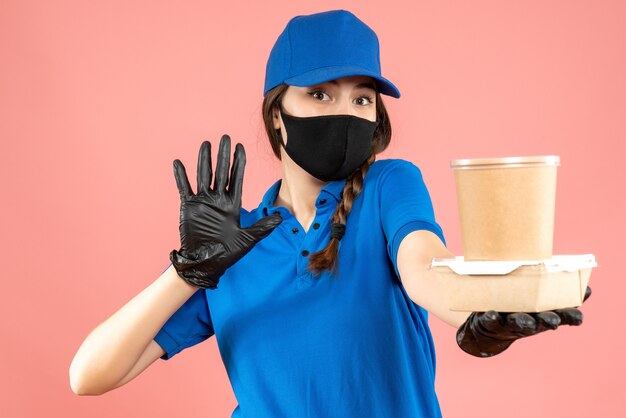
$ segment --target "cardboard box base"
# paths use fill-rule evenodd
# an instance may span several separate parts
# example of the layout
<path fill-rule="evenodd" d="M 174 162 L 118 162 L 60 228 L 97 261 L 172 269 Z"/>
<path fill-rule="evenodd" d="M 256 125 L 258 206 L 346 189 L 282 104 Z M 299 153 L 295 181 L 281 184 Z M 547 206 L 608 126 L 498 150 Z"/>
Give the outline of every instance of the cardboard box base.
<path fill-rule="evenodd" d="M 506 275 L 459 275 L 447 267 L 432 267 L 447 288 L 449 309 L 454 311 L 479 312 L 494 310 L 501 312 L 537 312 L 569 307 L 581 307 L 591 273 L 592 268 L 584 268 L 574 271 L 567 271 L 549 272 L 539 264 L 534 266 L 523 266 Z"/>

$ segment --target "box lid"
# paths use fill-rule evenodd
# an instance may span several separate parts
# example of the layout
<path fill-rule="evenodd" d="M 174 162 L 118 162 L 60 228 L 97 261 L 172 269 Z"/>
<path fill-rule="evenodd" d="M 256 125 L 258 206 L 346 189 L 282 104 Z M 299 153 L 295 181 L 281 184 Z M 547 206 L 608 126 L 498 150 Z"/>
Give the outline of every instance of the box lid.
<path fill-rule="evenodd" d="M 463 256 L 459 256 L 454 258 L 433 258 L 431 267 L 437 267 L 441 266 L 451 268 L 456 274 L 465 275 L 503 275 L 508 274 L 520 267 L 527 266 L 542 265 L 548 272 L 567 271 L 576 271 L 585 268 L 597 267 L 597 263 L 593 254 L 586 254 L 582 255 L 556 255 L 549 259 L 537 260 L 479 261 L 465 261 Z"/>

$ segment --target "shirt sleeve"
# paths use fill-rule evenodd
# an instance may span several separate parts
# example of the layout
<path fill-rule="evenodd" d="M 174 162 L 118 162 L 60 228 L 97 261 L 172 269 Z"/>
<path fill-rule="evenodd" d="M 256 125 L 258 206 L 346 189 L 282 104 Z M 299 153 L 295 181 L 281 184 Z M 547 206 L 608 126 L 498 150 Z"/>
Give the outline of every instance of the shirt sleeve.
<path fill-rule="evenodd" d="M 399 159 L 394 159 L 381 171 L 380 188 L 381 219 L 384 232 L 387 242 L 387 250 L 397 277 L 399 277 L 397 262 L 397 253 L 401 242 L 406 235 L 416 230 L 427 230 L 432 232 L 440 238 L 444 245 L 446 244 L 442 229 L 436 221 L 429 193 L 423 179 L 420 169 L 410 161 Z"/>
<path fill-rule="evenodd" d="M 205 340 L 214 334 L 214 330 L 209 311 L 205 290 L 201 288 L 196 291 L 166 322 L 158 332 L 153 339 L 164 349 L 165 353 L 160 359 L 167 360 L 186 348 L 190 347 Z"/>

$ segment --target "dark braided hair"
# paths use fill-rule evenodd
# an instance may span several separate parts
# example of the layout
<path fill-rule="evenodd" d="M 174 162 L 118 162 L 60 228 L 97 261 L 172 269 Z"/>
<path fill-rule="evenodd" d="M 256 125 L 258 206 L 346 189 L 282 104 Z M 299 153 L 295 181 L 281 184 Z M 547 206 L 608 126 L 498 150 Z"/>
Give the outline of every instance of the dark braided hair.
<path fill-rule="evenodd" d="M 338 267 L 337 259 L 340 237 L 341 237 L 354 201 L 362 191 L 363 182 L 369 168 L 374 163 L 377 154 L 385 150 L 391 141 L 391 127 L 389 117 L 379 92 L 376 92 L 376 120 L 380 122 L 373 135 L 372 152 L 369 158 L 358 168 L 347 177 L 345 186 L 342 192 L 342 199 L 337 206 L 332 216 L 333 230 L 329 243 L 321 250 L 310 255 L 308 269 L 317 276 L 324 270 L 337 271 Z M 279 110 L 279 103 L 289 85 L 281 84 L 266 93 L 262 106 L 262 115 L 265 127 L 274 154 L 280 161 L 281 157 L 280 150 L 281 144 L 275 129 L 274 130 L 273 115 L 275 110 Z"/>

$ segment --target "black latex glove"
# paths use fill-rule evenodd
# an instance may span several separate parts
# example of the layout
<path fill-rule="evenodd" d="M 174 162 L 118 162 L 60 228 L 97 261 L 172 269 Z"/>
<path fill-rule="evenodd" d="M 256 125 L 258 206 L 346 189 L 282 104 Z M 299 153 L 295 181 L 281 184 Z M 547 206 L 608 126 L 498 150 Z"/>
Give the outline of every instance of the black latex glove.
<path fill-rule="evenodd" d="M 190 284 L 200 288 L 215 289 L 223 272 L 251 250 L 256 243 L 265 237 L 283 221 L 279 213 L 264 217 L 248 228 L 240 228 L 240 214 L 243 177 L 246 160 L 244 146 L 237 143 L 229 182 L 228 173 L 230 162 L 230 137 L 223 134 L 220 143 L 214 188 L 210 189 L 212 178 L 211 143 L 205 140 L 201 146 L 198 159 L 197 182 L 197 195 L 192 192 L 183 164 L 177 158 L 174 162 L 174 173 L 181 200 L 180 213 L 180 223 L 181 249 L 170 252 L 170 259 L 180 277 Z"/>
<path fill-rule="evenodd" d="M 473 312 L 458 330 L 456 335 L 457 343 L 462 350 L 477 357 L 491 357 L 504 351 L 517 339 L 537 334 L 549 330 L 555 330 L 560 325 L 580 325 L 583 320 L 583 313 L 578 308 L 565 308 L 560 309 L 531 313 L 518 312 L 514 313 L 506 313 L 493 311 L 481 312 Z M 591 288 L 587 286 L 583 302 L 591 295 Z"/>

